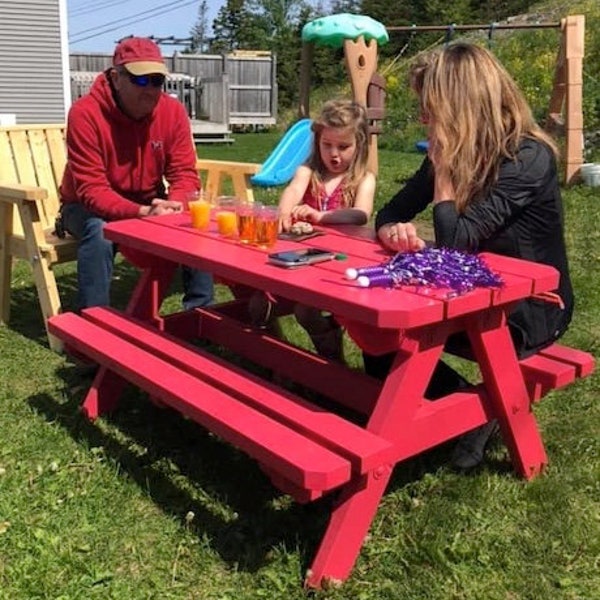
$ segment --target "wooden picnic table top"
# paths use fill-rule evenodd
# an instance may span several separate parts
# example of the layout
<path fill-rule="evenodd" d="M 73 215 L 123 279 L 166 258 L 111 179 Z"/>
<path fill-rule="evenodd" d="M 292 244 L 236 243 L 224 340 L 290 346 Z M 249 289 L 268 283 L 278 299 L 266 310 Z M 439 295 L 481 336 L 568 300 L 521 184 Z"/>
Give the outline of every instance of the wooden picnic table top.
<path fill-rule="evenodd" d="M 318 307 L 345 318 L 381 328 L 404 329 L 426 325 L 522 299 L 531 295 L 556 289 L 559 275 L 553 267 L 493 254 L 482 254 L 488 266 L 502 277 L 503 285 L 500 289 L 477 288 L 465 294 L 449 297 L 448 291 L 412 286 L 397 288 L 363 288 L 345 277 L 346 269 L 378 264 L 390 258 L 389 254 L 373 241 L 372 229 L 344 226 L 320 228 L 324 234 L 302 242 L 280 240 L 268 251 L 219 236 L 214 222 L 206 233 L 191 227 L 189 213 L 108 223 L 105 229 L 105 236 L 123 247 L 127 256 L 143 267 L 159 259 L 209 271 L 225 279 L 267 291 L 301 303 Z M 344 255 L 344 260 L 333 260 L 305 267 L 286 269 L 267 263 L 267 252 L 294 250 L 302 247 L 316 247 Z M 133 253 L 144 252 L 145 258 Z"/>

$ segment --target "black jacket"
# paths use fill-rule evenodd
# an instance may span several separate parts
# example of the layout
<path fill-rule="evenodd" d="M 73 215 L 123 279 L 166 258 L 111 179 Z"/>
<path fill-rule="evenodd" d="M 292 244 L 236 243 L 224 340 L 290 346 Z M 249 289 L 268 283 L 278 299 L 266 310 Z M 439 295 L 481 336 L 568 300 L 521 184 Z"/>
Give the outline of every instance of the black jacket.
<path fill-rule="evenodd" d="M 563 334 L 571 320 L 574 302 L 563 232 L 563 210 L 554 155 L 546 145 L 536 140 L 524 139 L 515 160 L 504 160 L 500 167 L 498 181 L 484 198 L 469 205 L 463 214 L 458 214 L 453 202 L 440 202 L 434 206 L 433 215 L 436 243 L 439 247 L 448 247 L 472 252 L 487 251 L 550 265 L 556 268 L 560 274 L 558 293 L 564 303 L 564 309 L 550 303 L 531 299 L 519 303 L 509 316 L 509 323 L 520 354 L 525 355 L 551 343 Z M 433 168 L 428 158 L 406 184 L 376 215 L 376 229 L 389 222 L 409 222 L 432 202 L 433 194 Z"/>

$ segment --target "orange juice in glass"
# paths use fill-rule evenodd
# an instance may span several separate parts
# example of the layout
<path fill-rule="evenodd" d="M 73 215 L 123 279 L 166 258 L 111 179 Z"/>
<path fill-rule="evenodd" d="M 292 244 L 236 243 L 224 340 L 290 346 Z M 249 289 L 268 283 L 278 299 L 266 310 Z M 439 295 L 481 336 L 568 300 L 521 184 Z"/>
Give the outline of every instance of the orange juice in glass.
<path fill-rule="evenodd" d="M 217 228 L 220 235 L 224 237 L 236 237 L 238 232 L 237 225 L 237 219 L 236 208 L 237 200 L 233 197 L 219 197 L 217 200 L 216 214 Z"/>
<path fill-rule="evenodd" d="M 255 240 L 256 212 L 258 205 L 254 203 L 246 201 L 239 201 L 236 208 L 237 214 L 237 225 L 239 241 L 243 243 L 253 243 Z"/>
<path fill-rule="evenodd" d="M 277 206 L 261 206 L 256 212 L 255 240 L 255 244 L 264 248 L 270 248 L 274 246 L 277 239 L 279 227 L 279 211 Z"/>
<path fill-rule="evenodd" d="M 210 223 L 211 205 L 207 199 L 201 197 L 198 199 L 189 201 L 188 206 L 190 211 L 192 226 L 200 230 L 207 230 Z"/>

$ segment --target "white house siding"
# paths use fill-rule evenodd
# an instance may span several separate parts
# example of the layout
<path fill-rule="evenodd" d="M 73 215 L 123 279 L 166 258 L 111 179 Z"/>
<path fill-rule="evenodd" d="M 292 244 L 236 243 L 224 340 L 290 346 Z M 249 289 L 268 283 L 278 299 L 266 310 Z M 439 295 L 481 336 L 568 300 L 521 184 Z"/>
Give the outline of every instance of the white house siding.
<path fill-rule="evenodd" d="M 17 124 L 40 123 L 64 123 L 70 100 L 68 56 L 66 37 L 66 0 L 0 0 L 0 114 L 15 114 Z"/>

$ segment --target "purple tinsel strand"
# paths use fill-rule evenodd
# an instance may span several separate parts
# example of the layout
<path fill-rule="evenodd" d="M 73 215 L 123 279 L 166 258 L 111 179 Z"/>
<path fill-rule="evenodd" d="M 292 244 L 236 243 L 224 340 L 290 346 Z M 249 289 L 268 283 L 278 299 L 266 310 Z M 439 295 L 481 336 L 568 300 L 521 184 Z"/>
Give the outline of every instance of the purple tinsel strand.
<path fill-rule="evenodd" d="M 399 253 L 387 262 L 375 267 L 360 269 L 361 279 L 360 285 L 371 287 L 386 287 L 394 285 L 419 285 L 440 288 L 448 288 L 452 291 L 448 295 L 462 294 L 471 290 L 476 286 L 485 287 L 498 287 L 502 285 L 502 280 L 498 275 L 490 271 L 486 264 L 477 255 L 467 254 L 458 250 L 443 248 L 427 248 L 420 251 L 408 253 Z"/>
<path fill-rule="evenodd" d="M 357 272 L 359 276 L 363 275 L 369 277 L 377 275 L 385 274 L 385 273 L 389 272 L 389 268 L 385 265 L 381 266 L 376 266 L 357 268 Z"/>
<path fill-rule="evenodd" d="M 396 279 L 392 273 L 388 272 L 383 272 L 378 274 L 366 275 L 361 275 L 358 279 L 358 283 L 363 287 L 392 287 L 395 283 Z"/>

